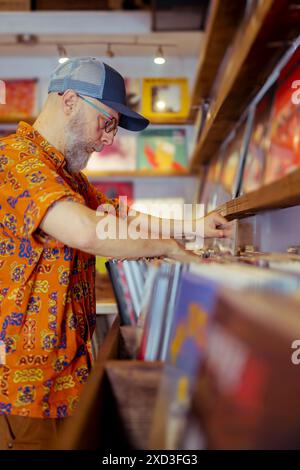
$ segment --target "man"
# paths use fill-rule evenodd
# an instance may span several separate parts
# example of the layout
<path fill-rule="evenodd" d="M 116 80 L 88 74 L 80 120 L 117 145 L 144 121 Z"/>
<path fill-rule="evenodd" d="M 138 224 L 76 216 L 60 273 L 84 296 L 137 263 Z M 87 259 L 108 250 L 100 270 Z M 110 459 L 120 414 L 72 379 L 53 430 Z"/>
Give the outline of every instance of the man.
<path fill-rule="evenodd" d="M 95 324 L 95 307 L 94 274 L 95 255 L 110 256 L 117 258 L 166 256 L 181 260 L 186 254 L 176 241 L 169 239 L 103 239 L 95 234 L 100 217 L 96 213 L 97 206 L 102 205 L 108 219 L 120 225 L 128 223 L 128 219 L 114 216 L 114 209 L 119 210 L 117 201 L 110 201 L 94 189 L 80 171 L 85 167 L 91 153 L 111 144 L 119 126 L 132 131 L 140 131 L 148 125 L 148 120 L 126 107 L 124 81 L 120 74 L 93 57 L 70 60 L 56 69 L 50 81 L 48 100 L 33 126 L 20 122 L 16 134 L 0 140 L 0 186 L 1 190 L 0 209 L 0 341 L 5 347 L 5 361 L 0 367 L 0 449 L 44 449 L 50 437 L 54 436 L 61 421 L 73 413 L 91 366 L 91 339 Z M 205 236 L 223 236 L 227 233 L 217 228 L 227 220 L 216 214 L 204 219 Z M 146 231 L 147 216 L 142 216 L 141 229 Z M 174 234 L 176 227 L 174 222 L 171 228 Z"/>

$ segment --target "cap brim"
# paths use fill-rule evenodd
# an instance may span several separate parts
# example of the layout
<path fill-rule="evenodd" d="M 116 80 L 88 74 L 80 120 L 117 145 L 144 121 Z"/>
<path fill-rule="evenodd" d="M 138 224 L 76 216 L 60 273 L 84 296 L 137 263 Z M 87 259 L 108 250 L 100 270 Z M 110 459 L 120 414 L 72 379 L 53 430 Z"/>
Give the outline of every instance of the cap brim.
<path fill-rule="evenodd" d="M 121 114 L 119 122 L 119 126 L 128 130 L 133 131 L 140 131 L 145 129 L 149 124 L 149 120 L 145 118 L 141 115 L 132 110 L 124 104 L 106 100 L 99 100 L 103 103 L 112 109 L 120 113 Z"/>

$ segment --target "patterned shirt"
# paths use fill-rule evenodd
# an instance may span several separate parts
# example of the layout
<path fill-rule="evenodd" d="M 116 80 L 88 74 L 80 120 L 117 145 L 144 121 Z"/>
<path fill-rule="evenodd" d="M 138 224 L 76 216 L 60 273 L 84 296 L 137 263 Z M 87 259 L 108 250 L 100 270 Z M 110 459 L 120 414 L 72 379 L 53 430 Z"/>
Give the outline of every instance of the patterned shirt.
<path fill-rule="evenodd" d="M 91 363 L 91 339 L 95 325 L 95 257 L 64 245 L 44 233 L 38 226 L 51 205 L 60 200 L 76 201 L 93 209 L 104 203 L 112 203 L 117 208 L 116 200 L 109 200 L 95 189 L 81 172 L 75 176 L 67 173 L 65 157 L 29 125 L 21 121 L 16 133 L 0 140 L 0 344 L 5 346 L 5 363 L 0 365 L 0 413 L 34 417 L 61 418 L 72 414 L 87 378 Z"/>

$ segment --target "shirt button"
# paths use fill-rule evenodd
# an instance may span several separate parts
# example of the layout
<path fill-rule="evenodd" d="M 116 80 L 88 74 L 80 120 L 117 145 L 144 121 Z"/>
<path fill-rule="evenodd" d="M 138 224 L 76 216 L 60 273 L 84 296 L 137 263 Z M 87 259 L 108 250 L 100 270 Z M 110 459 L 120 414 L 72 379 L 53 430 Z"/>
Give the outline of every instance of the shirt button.
<path fill-rule="evenodd" d="M 9 449 L 13 448 L 13 443 L 12 442 L 8 442 L 7 446 Z"/>

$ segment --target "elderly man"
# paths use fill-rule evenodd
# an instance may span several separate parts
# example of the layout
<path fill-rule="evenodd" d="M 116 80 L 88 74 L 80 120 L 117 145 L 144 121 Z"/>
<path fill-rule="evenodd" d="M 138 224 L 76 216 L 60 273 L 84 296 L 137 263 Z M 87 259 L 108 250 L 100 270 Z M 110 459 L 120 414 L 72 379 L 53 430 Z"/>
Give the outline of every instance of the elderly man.
<path fill-rule="evenodd" d="M 112 239 L 97 236 L 98 215 L 95 210 L 102 204 L 103 216 L 119 225 L 128 224 L 129 217 L 120 217 L 117 201 L 109 201 L 91 185 L 80 171 L 85 167 L 91 153 L 111 144 L 119 126 L 132 131 L 140 131 L 148 125 L 148 120 L 126 107 L 124 80 L 118 72 L 96 59 L 90 57 L 70 60 L 57 68 L 51 78 L 48 99 L 33 127 L 21 121 L 15 134 L 0 140 L 0 251 L 0 341 L 5 347 L 5 361 L 0 367 L 0 449 L 44 449 L 50 437 L 54 436 L 60 423 L 73 413 L 91 366 L 91 340 L 95 323 L 94 267 L 96 254 L 116 258 L 165 256 L 181 260 L 185 252 L 174 239 L 119 239 L 119 235 Z M 217 227 L 227 221 L 215 213 L 204 221 L 204 236 L 221 237 L 227 234 Z M 141 217 L 141 230 L 146 230 L 147 216 Z M 176 228 L 174 221 L 171 227 L 171 238 Z"/>

